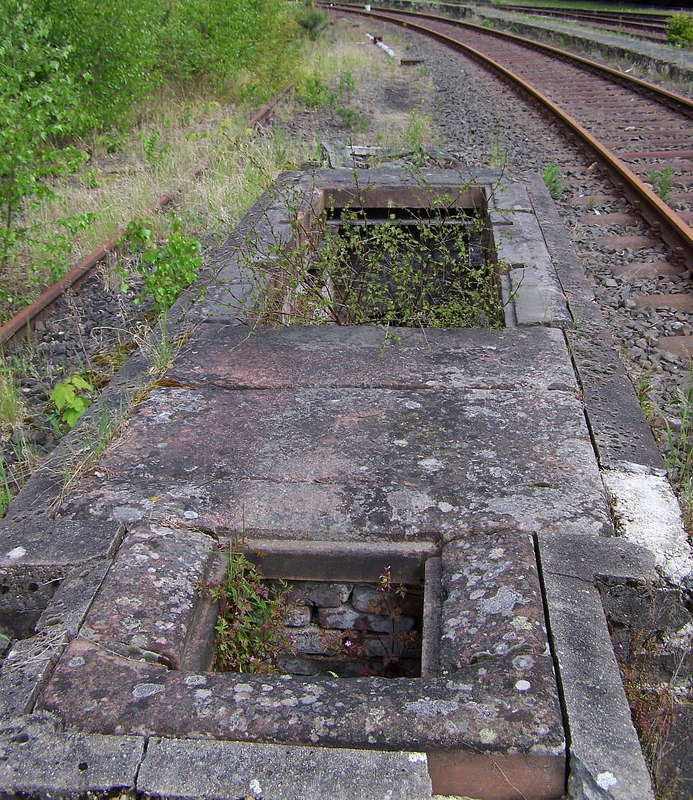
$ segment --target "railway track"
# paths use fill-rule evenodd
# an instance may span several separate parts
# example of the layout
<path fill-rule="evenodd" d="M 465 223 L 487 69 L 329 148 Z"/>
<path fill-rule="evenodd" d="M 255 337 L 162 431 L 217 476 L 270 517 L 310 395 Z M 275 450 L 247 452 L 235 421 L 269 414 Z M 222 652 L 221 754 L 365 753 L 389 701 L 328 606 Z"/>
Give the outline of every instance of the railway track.
<path fill-rule="evenodd" d="M 349 5 L 340 5 L 333 8 L 364 14 L 378 20 L 395 23 L 432 37 L 453 49 L 460 50 L 493 69 L 522 93 L 530 96 L 564 124 L 585 149 L 589 151 L 612 180 L 618 192 L 629 199 L 635 211 L 650 224 L 653 235 L 665 241 L 671 249 L 671 263 L 678 268 L 693 269 L 693 164 L 692 133 L 693 101 L 584 58 L 519 36 L 427 13 L 380 9 L 366 12 Z"/>
<path fill-rule="evenodd" d="M 625 12 L 587 11 L 524 6 L 520 5 L 503 6 L 503 10 L 535 16 L 549 17 L 563 20 L 579 22 L 617 32 L 626 33 L 637 38 L 657 42 L 665 42 L 667 38 L 667 21 L 670 15 L 666 14 L 633 14 Z"/>

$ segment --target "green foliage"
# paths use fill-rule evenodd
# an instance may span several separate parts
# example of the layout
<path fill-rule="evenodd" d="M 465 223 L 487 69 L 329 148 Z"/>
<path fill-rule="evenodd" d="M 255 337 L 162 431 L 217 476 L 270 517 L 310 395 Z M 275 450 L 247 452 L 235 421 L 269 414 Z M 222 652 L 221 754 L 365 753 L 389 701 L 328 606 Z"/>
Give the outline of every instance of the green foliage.
<path fill-rule="evenodd" d="M 327 25 L 329 21 L 327 14 L 311 6 L 305 6 L 301 7 L 296 4 L 295 17 L 297 23 L 310 40 L 316 40 L 321 32 Z"/>
<path fill-rule="evenodd" d="M 50 24 L 37 13 L 34 7 L 19 0 L 8 0 L 0 6 L 0 151 L 0 272 L 5 276 L 12 261 L 21 249 L 44 241 L 43 231 L 26 226 L 21 219 L 26 202 L 54 197 L 53 181 L 57 178 L 75 171 L 84 161 L 86 154 L 75 148 L 60 143 L 75 132 L 83 118 L 78 99 L 78 80 L 71 77 L 65 69 L 71 49 L 50 44 Z M 10 300 L 10 287 L 0 285 L 0 300 Z"/>
<path fill-rule="evenodd" d="M 50 395 L 50 400 L 57 410 L 60 420 L 71 429 L 91 404 L 90 394 L 94 391 L 94 386 L 79 374 L 74 374 L 54 387 Z"/>
<path fill-rule="evenodd" d="M 693 16 L 684 12 L 672 14 L 667 25 L 667 40 L 672 44 L 679 46 L 685 46 L 693 44 Z"/>
<path fill-rule="evenodd" d="M 292 319 L 301 323 L 327 321 L 339 324 L 375 324 L 423 327 L 501 327 L 504 319 L 495 265 L 487 260 L 468 256 L 469 233 L 479 233 L 480 221 L 466 217 L 463 212 L 447 215 L 443 224 L 435 217 L 418 219 L 415 224 L 400 225 L 393 212 L 387 223 L 369 224 L 363 212 L 345 211 L 342 215 L 339 233 L 327 231 L 317 253 L 297 250 L 288 255 L 283 268 L 285 276 L 284 290 L 293 298 Z"/>
<path fill-rule="evenodd" d="M 148 297 L 152 300 L 156 312 L 161 315 L 168 310 L 181 292 L 195 280 L 202 264 L 200 242 L 194 237 L 185 234 L 176 215 L 170 215 L 170 229 L 166 241 L 161 244 L 157 243 L 151 220 L 144 219 L 132 222 L 128 225 L 124 238 L 131 253 L 136 255 L 135 271 L 143 276 L 144 287 L 137 303 Z M 123 283 L 123 288 L 128 288 L 127 280 Z"/>
<path fill-rule="evenodd" d="M 310 108 L 326 108 L 332 106 L 335 102 L 337 98 L 337 94 L 327 86 L 327 84 L 317 75 L 308 75 L 298 82 L 295 93 L 299 102 Z"/>
<path fill-rule="evenodd" d="M 653 191 L 665 202 L 669 202 L 672 185 L 672 181 L 673 171 L 671 167 L 665 167 L 660 170 L 655 170 L 648 173 L 648 179 L 652 185 Z"/>
<path fill-rule="evenodd" d="M 284 619 L 289 608 L 288 587 L 283 583 L 271 588 L 265 583 L 256 567 L 250 563 L 241 551 L 231 546 L 229 550 L 227 573 L 220 583 L 205 588 L 219 604 L 219 613 L 215 629 L 216 635 L 215 670 L 248 673 L 273 673 L 278 671 L 278 659 L 281 654 L 293 650 L 293 643 L 284 626 Z"/>
<path fill-rule="evenodd" d="M 368 130 L 370 123 L 370 119 L 367 115 L 347 106 L 339 106 L 334 110 L 342 126 L 352 131 L 361 132 Z"/>
<path fill-rule="evenodd" d="M 554 163 L 551 163 L 547 165 L 542 174 L 543 180 L 552 198 L 557 199 L 563 194 L 564 190 L 563 183 L 561 179 L 558 165 Z"/>

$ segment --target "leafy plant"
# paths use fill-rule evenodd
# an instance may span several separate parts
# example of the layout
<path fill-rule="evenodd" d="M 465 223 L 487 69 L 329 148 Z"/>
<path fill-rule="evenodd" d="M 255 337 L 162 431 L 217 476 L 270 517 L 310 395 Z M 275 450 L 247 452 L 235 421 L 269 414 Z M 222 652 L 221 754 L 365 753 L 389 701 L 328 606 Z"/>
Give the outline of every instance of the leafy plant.
<path fill-rule="evenodd" d="M 148 133 L 140 133 L 138 137 L 141 143 L 143 153 L 148 164 L 153 168 L 159 166 L 170 151 L 170 145 L 161 144 L 161 130 L 154 129 Z"/>
<path fill-rule="evenodd" d="M 364 213 L 345 210 L 342 214 L 339 233 L 327 230 L 316 253 L 309 244 L 286 255 L 281 267 L 283 278 L 279 289 L 282 319 L 314 323 L 328 321 L 338 324 L 374 324 L 434 327 L 500 327 L 504 322 L 495 264 L 480 254 L 481 222 L 460 212 L 447 215 L 442 219 L 436 215 L 401 225 L 393 212 L 385 223 L 370 224 Z M 288 293 L 292 310 L 287 314 L 285 300 Z M 473 253 L 469 249 L 470 236 L 474 239 Z"/>
<path fill-rule="evenodd" d="M 337 99 L 337 94 L 324 82 L 320 76 L 314 74 L 305 76 L 302 80 L 298 82 L 295 92 L 298 100 L 309 108 L 326 108 L 334 105 Z"/>
<path fill-rule="evenodd" d="M 60 419 L 68 428 L 72 428 L 90 405 L 92 401 L 90 393 L 94 391 L 94 386 L 79 374 L 75 374 L 54 386 L 49 398 L 57 410 Z"/>
<path fill-rule="evenodd" d="M 554 163 L 551 163 L 547 165 L 542 174 L 543 180 L 552 198 L 557 199 L 563 194 L 564 190 L 563 183 L 561 179 L 558 165 Z"/>
<path fill-rule="evenodd" d="M 693 15 L 682 12 L 672 14 L 667 25 L 667 40 L 672 44 L 679 46 L 684 46 L 693 44 Z"/>
<path fill-rule="evenodd" d="M 329 23 L 329 18 L 326 13 L 315 8 L 311 2 L 308 2 L 302 6 L 298 5 L 294 15 L 298 24 L 303 30 L 310 40 L 316 40 L 321 32 Z"/>
<path fill-rule="evenodd" d="M 147 297 L 151 298 L 156 312 L 161 314 L 167 311 L 182 291 L 195 280 L 202 264 L 200 242 L 194 237 L 185 235 L 179 220 L 175 215 L 170 215 L 170 229 L 166 242 L 160 245 L 156 241 L 152 221 L 147 219 L 135 221 L 128 225 L 124 238 L 131 252 L 136 255 L 135 269 L 143 278 L 144 288 L 136 302 L 140 302 Z M 123 288 L 128 288 L 127 278 L 123 284 Z"/>
<path fill-rule="evenodd" d="M 216 644 L 214 668 L 220 671 L 267 674 L 278 671 L 278 658 L 282 654 L 293 650 L 293 643 L 283 624 L 289 605 L 288 587 L 283 583 L 271 588 L 264 582 L 258 570 L 236 546 L 230 544 L 226 574 L 220 583 L 203 587 L 219 603 L 219 614 L 215 628 Z"/>
<path fill-rule="evenodd" d="M 340 121 L 341 125 L 349 130 L 362 132 L 367 130 L 370 124 L 370 120 L 368 116 L 344 105 L 336 108 L 335 112 Z"/>
<path fill-rule="evenodd" d="M 652 185 L 654 192 L 665 202 L 669 202 L 670 196 L 670 191 L 672 187 L 672 181 L 673 171 L 671 167 L 664 167 L 660 170 L 655 170 L 648 173 L 648 179 Z"/>

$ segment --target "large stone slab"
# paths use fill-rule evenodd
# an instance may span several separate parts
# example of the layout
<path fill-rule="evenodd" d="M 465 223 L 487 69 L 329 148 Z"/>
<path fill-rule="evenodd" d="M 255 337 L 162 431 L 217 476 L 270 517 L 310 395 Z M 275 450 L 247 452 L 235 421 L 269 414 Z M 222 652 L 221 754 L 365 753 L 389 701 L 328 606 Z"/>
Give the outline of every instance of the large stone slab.
<path fill-rule="evenodd" d="M 210 324 L 199 327 L 174 363 L 168 377 L 198 387 L 212 385 L 228 388 L 345 387 L 417 389 L 516 389 L 576 391 L 574 373 L 562 334 L 552 329 L 515 330 L 441 329 L 383 328 L 367 326 L 300 326 L 252 329 Z"/>
<path fill-rule="evenodd" d="M 349 680 L 326 677 L 311 679 L 271 675 L 196 673 L 168 670 L 158 665 L 122 658 L 80 638 L 69 644 L 40 702 L 41 708 L 57 713 L 66 724 L 84 731 L 309 745 L 396 750 L 503 752 L 509 749 L 563 758 L 564 747 L 562 721 L 550 658 L 531 664 L 497 656 L 492 663 L 473 664 L 445 677 L 422 679 L 355 678 Z"/>
<path fill-rule="evenodd" d="M 217 389 L 163 388 L 152 391 L 133 417 L 126 432 L 60 509 L 65 516 L 92 516 L 131 523 L 143 519 L 171 525 L 270 538 L 358 539 L 363 538 L 453 538 L 471 529 L 570 530 L 575 523 L 591 520 L 596 528 L 609 529 L 608 512 L 580 402 L 571 392 L 452 390 L 307 389 L 227 391 Z"/>

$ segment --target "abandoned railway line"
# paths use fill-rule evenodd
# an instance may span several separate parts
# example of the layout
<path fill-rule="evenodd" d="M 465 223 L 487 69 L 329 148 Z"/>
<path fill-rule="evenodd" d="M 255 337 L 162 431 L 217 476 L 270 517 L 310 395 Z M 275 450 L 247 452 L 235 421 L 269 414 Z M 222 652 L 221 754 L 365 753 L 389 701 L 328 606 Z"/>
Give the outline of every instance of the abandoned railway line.
<path fill-rule="evenodd" d="M 0 791 L 44 799 L 120 792 L 123 797 L 237 800 L 424 800 L 436 794 L 498 800 L 654 800 L 656 791 L 687 792 L 685 758 L 669 740 L 670 763 L 645 762 L 631 719 L 645 727 L 659 703 L 672 730 L 685 730 L 687 647 L 690 549 L 661 454 L 632 385 L 649 368 L 661 396 L 688 385 L 693 350 L 691 101 L 640 83 L 636 93 L 590 66 L 544 61 L 541 50 L 433 15 L 329 5 L 339 25 L 382 37 L 404 55 L 386 114 L 412 100 L 404 89 L 414 67 L 432 76 L 437 144 L 394 148 L 353 146 L 315 111 L 307 120 L 278 118 L 290 131 L 318 128 L 324 160 L 283 173 L 225 240 L 205 249 L 205 267 L 157 328 L 159 367 L 150 350 L 135 351 L 81 420 L 31 476 L 0 522 L 0 623 L 13 641 L 0 670 Z M 289 582 L 280 640 L 294 640 L 266 673 L 254 656 L 233 668 L 218 626 L 234 623 L 234 604 L 220 589 L 257 567 L 265 601 L 277 580 Z M 419 284 L 417 274 L 443 272 L 456 292 L 460 282 L 450 262 L 464 263 L 463 274 L 491 265 L 492 296 L 473 283 L 470 328 L 451 321 L 439 331 L 392 298 L 393 284 L 412 279 L 431 319 L 456 320 L 465 296 Z M 64 299 L 57 288 L 5 329 L 8 340 Z M 480 51 L 507 70 L 501 81 L 477 61 Z M 536 108 L 539 94 L 563 114 L 551 122 Z M 508 72 L 524 80 L 519 101 Z M 80 291 L 84 263 L 66 299 Z M 468 60 L 453 39 L 477 52 Z"/>

